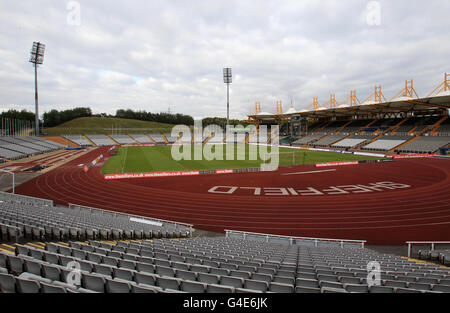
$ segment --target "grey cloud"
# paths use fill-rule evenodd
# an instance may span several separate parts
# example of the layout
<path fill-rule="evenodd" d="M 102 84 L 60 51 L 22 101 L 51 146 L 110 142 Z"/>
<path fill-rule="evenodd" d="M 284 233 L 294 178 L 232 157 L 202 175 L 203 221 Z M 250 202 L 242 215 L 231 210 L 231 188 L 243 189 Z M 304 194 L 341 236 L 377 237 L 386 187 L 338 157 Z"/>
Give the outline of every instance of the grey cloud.
<path fill-rule="evenodd" d="M 292 98 L 298 110 L 311 104 L 313 96 L 318 96 L 321 103 L 328 101 L 330 93 L 335 93 L 338 102 L 347 98 L 351 89 L 357 89 L 360 101 L 371 94 L 375 85 L 381 84 L 388 98 L 402 88 L 405 79 L 414 78 L 418 95 L 425 95 L 441 82 L 443 72 L 450 72 L 448 65 L 450 46 L 448 39 L 450 2 L 443 0 L 419 1 L 379 1 L 382 11 L 381 26 L 367 26 L 365 12 L 368 1 L 360 0 L 330 1 L 183 1 L 179 0 L 165 1 L 81 1 L 81 26 L 71 26 L 66 23 L 67 17 L 66 1 L 32 0 L 15 1 L 8 0 L 0 2 L 0 102 L 2 107 L 33 110 L 33 70 L 28 60 L 31 43 L 38 40 L 48 45 L 44 64 L 40 69 L 40 94 L 41 112 L 78 106 L 90 106 L 97 112 L 113 113 L 118 108 L 143 109 L 156 112 L 168 110 L 188 114 L 198 117 L 226 115 L 225 99 L 226 89 L 222 81 L 222 67 L 233 66 L 234 78 L 231 87 L 231 117 L 243 118 L 254 109 L 254 101 L 260 101 L 264 111 L 274 112 L 276 100 L 282 100 L 286 110 Z"/>

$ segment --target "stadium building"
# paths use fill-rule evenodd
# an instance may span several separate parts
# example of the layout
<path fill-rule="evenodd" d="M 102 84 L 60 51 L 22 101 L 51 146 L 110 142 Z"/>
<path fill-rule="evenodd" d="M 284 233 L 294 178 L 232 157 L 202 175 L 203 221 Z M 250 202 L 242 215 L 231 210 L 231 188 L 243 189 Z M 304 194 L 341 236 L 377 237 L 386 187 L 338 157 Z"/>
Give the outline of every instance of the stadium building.
<path fill-rule="evenodd" d="M 449 75 L 445 74 L 445 81 L 425 97 L 418 97 L 411 81 L 407 81 L 403 90 L 387 101 L 378 85 L 370 97 L 361 102 L 353 90 L 346 102 L 337 103 L 333 94 L 327 103 L 320 105 L 317 99 L 307 108 L 298 112 L 293 106 L 283 114 L 282 103 L 277 101 L 276 114 L 262 112 L 259 102 L 247 121 L 257 125 L 280 125 L 283 133 L 280 146 L 281 166 L 275 171 L 258 171 L 261 160 L 211 163 L 192 161 L 181 163 L 170 159 L 170 150 L 177 145 L 188 147 L 195 142 L 194 136 L 126 130 L 120 134 L 85 134 L 45 137 L 28 136 L 28 131 L 11 132 L 5 126 L 0 142 L 1 171 L 0 214 L 0 291 L 15 293 L 266 293 L 450 293 L 450 254 L 448 238 L 450 234 L 449 197 L 450 163 L 446 156 L 450 141 L 450 96 Z M 254 133 L 235 136 L 217 130 L 200 138 L 203 144 L 248 146 Z M 264 146 L 274 142 L 269 133 Z M 370 276 L 370 269 L 378 270 L 379 276 Z"/>

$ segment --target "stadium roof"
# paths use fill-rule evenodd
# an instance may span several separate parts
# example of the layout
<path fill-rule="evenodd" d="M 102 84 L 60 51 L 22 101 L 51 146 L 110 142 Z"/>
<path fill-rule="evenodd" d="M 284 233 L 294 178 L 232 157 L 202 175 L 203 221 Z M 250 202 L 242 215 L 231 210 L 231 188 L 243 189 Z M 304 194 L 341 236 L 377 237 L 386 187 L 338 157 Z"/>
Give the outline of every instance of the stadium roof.
<path fill-rule="evenodd" d="M 361 103 L 357 100 L 356 104 L 351 105 L 348 100 L 340 104 L 332 103 L 323 105 L 319 106 L 317 103 L 317 109 L 307 109 L 297 110 L 292 107 L 285 113 L 272 114 L 266 112 L 249 115 L 249 119 L 256 121 L 266 121 L 281 119 L 296 115 L 312 118 L 323 118 L 335 116 L 349 117 L 356 115 L 366 115 L 381 114 L 434 111 L 439 110 L 450 110 L 450 92 L 448 78 L 450 74 L 445 74 L 445 82 L 442 84 L 426 97 L 418 97 L 412 85 L 412 81 L 407 81 L 405 89 L 391 99 L 386 101 L 379 88 L 379 97 L 380 101 L 373 101 L 377 97 L 373 95 Z M 443 86 L 443 89 L 437 90 Z M 329 107 L 325 106 L 329 104 Z"/>

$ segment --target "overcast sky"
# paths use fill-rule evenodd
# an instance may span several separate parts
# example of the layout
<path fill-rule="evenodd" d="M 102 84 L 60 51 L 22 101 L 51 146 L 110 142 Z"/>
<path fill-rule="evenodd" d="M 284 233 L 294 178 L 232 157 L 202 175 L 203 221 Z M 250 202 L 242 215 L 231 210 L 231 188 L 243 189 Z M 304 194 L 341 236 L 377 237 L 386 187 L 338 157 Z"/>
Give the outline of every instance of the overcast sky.
<path fill-rule="evenodd" d="M 404 80 L 413 78 L 418 96 L 425 96 L 443 80 L 443 72 L 450 72 L 450 0 L 385 0 L 374 2 L 364 0 L 222 1 L 213 0 L 87 1 L 79 0 L 79 16 L 75 1 L 49 0 L 0 0 L 0 109 L 34 110 L 34 71 L 28 60 L 32 41 L 39 41 L 46 44 L 45 60 L 39 71 L 40 114 L 55 108 L 60 110 L 80 106 L 90 106 L 95 113 L 105 112 L 114 114 L 120 108 L 157 112 L 168 111 L 192 115 L 196 118 L 211 116 L 226 116 L 226 88 L 222 76 L 222 67 L 233 67 L 233 79 L 230 94 L 231 118 L 243 118 L 253 111 L 255 101 L 261 101 L 262 111 L 275 112 L 275 101 L 281 100 L 285 111 L 293 100 L 296 110 L 309 105 L 317 95 L 321 104 L 329 99 L 330 93 L 335 93 L 337 102 L 345 100 L 354 88 L 362 101 L 371 94 L 375 85 L 381 84 L 385 95 L 388 99 L 404 86 Z M 381 10 L 378 16 L 377 2 Z"/>

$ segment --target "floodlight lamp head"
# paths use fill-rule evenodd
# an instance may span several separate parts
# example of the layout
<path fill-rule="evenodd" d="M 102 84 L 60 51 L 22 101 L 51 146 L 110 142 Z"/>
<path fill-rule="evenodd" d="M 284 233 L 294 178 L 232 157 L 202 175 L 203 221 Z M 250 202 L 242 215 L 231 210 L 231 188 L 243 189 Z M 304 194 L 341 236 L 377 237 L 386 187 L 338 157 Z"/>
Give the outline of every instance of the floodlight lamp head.
<path fill-rule="evenodd" d="M 232 83 L 232 69 L 230 68 L 224 68 L 223 71 L 224 83 L 228 83 L 226 84 Z"/>
<path fill-rule="evenodd" d="M 36 64 L 34 65 L 43 64 L 45 48 L 45 45 L 40 43 L 41 42 L 33 42 L 33 45 L 31 50 L 30 61 L 29 59 L 30 62 Z"/>

